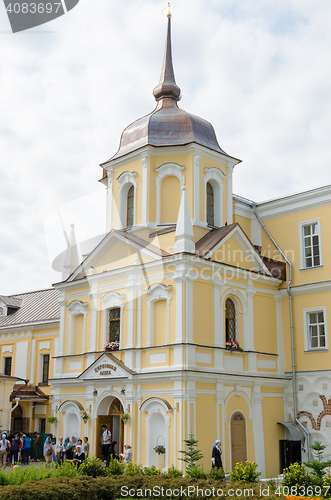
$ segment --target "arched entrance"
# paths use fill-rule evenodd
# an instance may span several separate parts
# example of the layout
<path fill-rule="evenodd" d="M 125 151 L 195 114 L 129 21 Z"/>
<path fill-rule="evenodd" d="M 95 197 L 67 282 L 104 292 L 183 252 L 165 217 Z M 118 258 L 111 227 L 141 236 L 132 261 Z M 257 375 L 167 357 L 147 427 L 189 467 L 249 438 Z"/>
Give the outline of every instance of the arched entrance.
<path fill-rule="evenodd" d="M 246 430 L 245 419 L 244 415 L 240 412 L 235 412 L 231 419 L 231 427 L 232 465 L 233 469 L 238 462 L 246 463 L 244 462 L 247 460 L 246 443 Z"/>
<path fill-rule="evenodd" d="M 117 441 L 117 453 L 123 453 L 124 445 L 124 424 L 120 417 L 124 412 L 123 407 L 120 401 L 116 398 L 110 403 L 109 411 L 107 415 L 98 415 L 97 422 L 97 447 L 96 454 L 98 458 L 104 460 L 104 458 L 101 447 L 102 441 L 102 431 L 101 426 L 105 424 L 112 434 L 112 440 Z"/>
<path fill-rule="evenodd" d="M 18 406 L 13 410 L 11 418 L 11 428 L 13 432 L 19 432 L 23 431 L 23 409 L 22 407 L 19 403 Z"/>

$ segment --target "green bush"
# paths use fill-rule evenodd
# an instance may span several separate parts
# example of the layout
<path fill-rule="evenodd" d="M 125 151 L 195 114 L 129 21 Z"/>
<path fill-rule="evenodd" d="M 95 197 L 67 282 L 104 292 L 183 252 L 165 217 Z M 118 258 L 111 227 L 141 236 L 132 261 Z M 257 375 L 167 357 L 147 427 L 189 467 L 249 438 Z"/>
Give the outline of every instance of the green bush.
<path fill-rule="evenodd" d="M 154 466 L 148 467 L 144 467 L 143 470 L 143 474 L 149 476 L 154 476 L 162 474 L 160 473 L 162 472 L 158 469 L 153 465 Z"/>
<path fill-rule="evenodd" d="M 186 471 L 187 477 L 194 478 L 202 479 L 206 479 L 207 477 L 207 475 L 204 470 L 203 465 L 191 465 L 190 469 Z"/>
<path fill-rule="evenodd" d="M 132 476 L 143 475 L 144 473 L 144 468 L 142 465 L 138 464 L 134 464 L 130 462 L 125 466 L 124 473 L 125 476 Z"/>
<path fill-rule="evenodd" d="M 211 479 L 206 480 L 187 478 L 166 478 L 160 474 L 156 476 L 140 476 L 128 477 L 119 476 L 92 478 L 94 477 L 79 476 L 75 478 L 57 477 L 48 478 L 40 482 L 31 482 L 20 485 L 0 487 L 0 500 L 107 500 L 133 498 L 154 498 L 148 494 L 144 495 L 138 494 L 132 496 L 123 494 L 123 484 L 129 489 L 139 490 L 144 493 L 145 488 L 153 490 L 153 487 L 164 488 L 164 493 L 168 489 L 177 490 L 180 494 L 155 494 L 154 499 L 167 498 L 171 500 L 187 500 L 188 496 L 187 491 L 188 486 L 211 491 L 214 487 L 216 491 L 222 489 L 224 494 L 224 498 L 229 497 L 242 499 L 247 497 L 244 492 L 246 488 L 253 492 L 248 495 L 250 500 L 257 500 L 261 498 L 258 484 L 246 485 L 244 483 L 240 484 L 240 490 L 244 493 L 238 497 L 228 493 L 229 488 L 233 489 L 233 485 L 227 485 Z M 190 500 L 211 500 L 210 492 L 205 495 L 196 491 L 189 495 Z M 273 496 L 268 500 L 285 500 L 284 496 Z"/>
<path fill-rule="evenodd" d="M 106 469 L 107 475 L 111 476 L 114 475 L 124 475 L 125 465 L 112 457 L 109 464 L 109 467 Z"/>
<path fill-rule="evenodd" d="M 261 473 L 256 471 L 258 465 L 256 462 L 252 462 L 246 461 L 244 466 L 241 462 L 236 464 L 236 465 L 231 471 L 230 476 L 231 482 L 243 481 L 248 483 L 257 482 Z"/>
<path fill-rule="evenodd" d="M 308 470 L 304 464 L 294 463 L 282 472 L 284 473 L 283 484 L 285 486 L 303 486 L 308 487 L 306 486 L 314 485 L 314 479 L 312 474 Z"/>
<path fill-rule="evenodd" d="M 178 478 L 183 476 L 183 472 L 177 469 L 174 465 L 175 464 L 171 464 L 171 465 L 168 469 L 168 471 L 163 473 L 162 475 L 167 478 Z"/>
<path fill-rule="evenodd" d="M 221 481 L 223 482 L 225 478 L 224 468 L 219 468 L 215 467 L 213 468 L 212 468 L 208 475 L 208 478 Z"/>
<path fill-rule="evenodd" d="M 93 478 L 100 477 L 104 477 L 108 474 L 101 460 L 95 457 L 91 458 L 88 458 L 84 460 L 84 462 L 80 465 L 79 470 L 79 474 L 81 475 L 95 477 Z"/>

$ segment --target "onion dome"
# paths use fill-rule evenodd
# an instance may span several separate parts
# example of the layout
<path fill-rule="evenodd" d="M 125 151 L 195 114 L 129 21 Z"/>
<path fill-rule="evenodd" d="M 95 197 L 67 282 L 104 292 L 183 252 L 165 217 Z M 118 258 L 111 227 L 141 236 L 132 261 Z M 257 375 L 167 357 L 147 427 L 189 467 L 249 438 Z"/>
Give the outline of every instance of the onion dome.
<path fill-rule="evenodd" d="M 219 146 L 213 126 L 205 120 L 197 116 L 191 114 L 179 108 L 177 104 L 181 96 L 181 92 L 176 83 L 173 66 L 171 44 L 171 15 L 168 15 L 168 21 L 164 60 L 159 83 L 153 90 L 153 94 L 157 102 L 156 107 L 153 112 L 139 119 L 128 126 L 122 133 L 119 150 L 112 159 L 117 159 L 148 145 L 156 147 L 175 146 L 183 146 L 191 143 L 195 143 L 222 154 L 229 156 Z"/>

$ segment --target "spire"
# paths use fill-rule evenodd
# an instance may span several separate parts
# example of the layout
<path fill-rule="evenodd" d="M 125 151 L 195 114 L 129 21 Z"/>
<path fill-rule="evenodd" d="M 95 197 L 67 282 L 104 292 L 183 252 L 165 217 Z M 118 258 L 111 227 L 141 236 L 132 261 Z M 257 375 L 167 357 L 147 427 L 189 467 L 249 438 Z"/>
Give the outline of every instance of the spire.
<path fill-rule="evenodd" d="M 193 235 L 194 236 L 191 218 L 187 199 L 186 192 L 186 188 L 184 185 L 182 188 L 181 202 L 179 210 L 175 236 L 177 240 L 174 246 L 174 253 L 187 252 L 195 254 L 195 244 L 192 240 Z"/>
<path fill-rule="evenodd" d="M 63 280 L 67 279 L 73 271 L 77 268 L 81 261 L 80 255 L 76 241 L 74 226 L 75 228 L 75 224 L 71 224 L 71 229 L 68 246 L 65 256 L 63 265 L 65 269 L 62 275 Z"/>
<path fill-rule="evenodd" d="M 172 60 L 171 39 L 171 16 L 170 11 L 167 16 L 168 20 L 167 36 L 165 50 L 164 60 L 159 83 L 153 90 L 153 95 L 155 96 L 156 102 L 163 98 L 171 98 L 177 101 L 180 100 L 180 88 L 176 84 Z"/>

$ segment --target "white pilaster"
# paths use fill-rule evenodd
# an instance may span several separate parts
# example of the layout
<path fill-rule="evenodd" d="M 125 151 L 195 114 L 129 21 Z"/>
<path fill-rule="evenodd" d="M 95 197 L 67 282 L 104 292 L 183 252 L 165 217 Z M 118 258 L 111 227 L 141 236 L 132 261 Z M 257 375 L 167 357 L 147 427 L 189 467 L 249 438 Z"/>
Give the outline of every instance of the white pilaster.
<path fill-rule="evenodd" d="M 200 164 L 201 156 L 195 153 L 194 156 L 194 222 L 196 223 L 201 220 L 200 219 Z"/>
<path fill-rule="evenodd" d="M 31 345 L 31 349 L 30 368 L 30 384 L 33 385 L 34 385 L 34 378 L 35 360 L 35 352 L 36 340 L 34 339 L 32 339 Z"/>
<path fill-rule="evenodd" d="M 142 157 L 141 156 L 142 165 L 143 163 L 142 195 L 142 224 L 146 224 L 148 220 L 148 165 L 149 157 L 150 156 L 146 155 Z"/>
<path fill-rule="evenodd" d="M 255 460 L 258 464 L 258 468 L 262 473 L 262 477 L 265 477 L 265 461 L 264 438 L 263 424 L 262 405 L 262 399 L 261 390 L 260 386 L 254 385 L 253 394 L 253 402 L 252 406 L 253 420 L 253 428 L 255 451 Z"/>
<path fill-rule="evenodd" d="M 227 165 L 227 186 L 228 190 L 227 197 L 227 208 L 228 212 L 227 217 L 227 221 L 228 225 L 233 223 L 233 196 L 232 189 L 233 191 L 232 182 L 233 168 L 235 168 L 231 165 Z"/>
<path fill-rule="evenodd" d="M 59 355 L 62 356 L 64 355 L 64 335 L 65 315 L 65 294 L 64 290 L 61 290 L 61 294 L 59 299 L 60 307 L 60 320 L 59 341 Z"/>
<path fill-rule="evenodd" d="M 114 170 L 110 169 L 107 172 L 108 183 L 107 186 L 107 223 L 106 221 L 107 226 L 106 228 L 108 233 L 112 228 L 112 223 L 113 203 L 113 171 Z"/>

